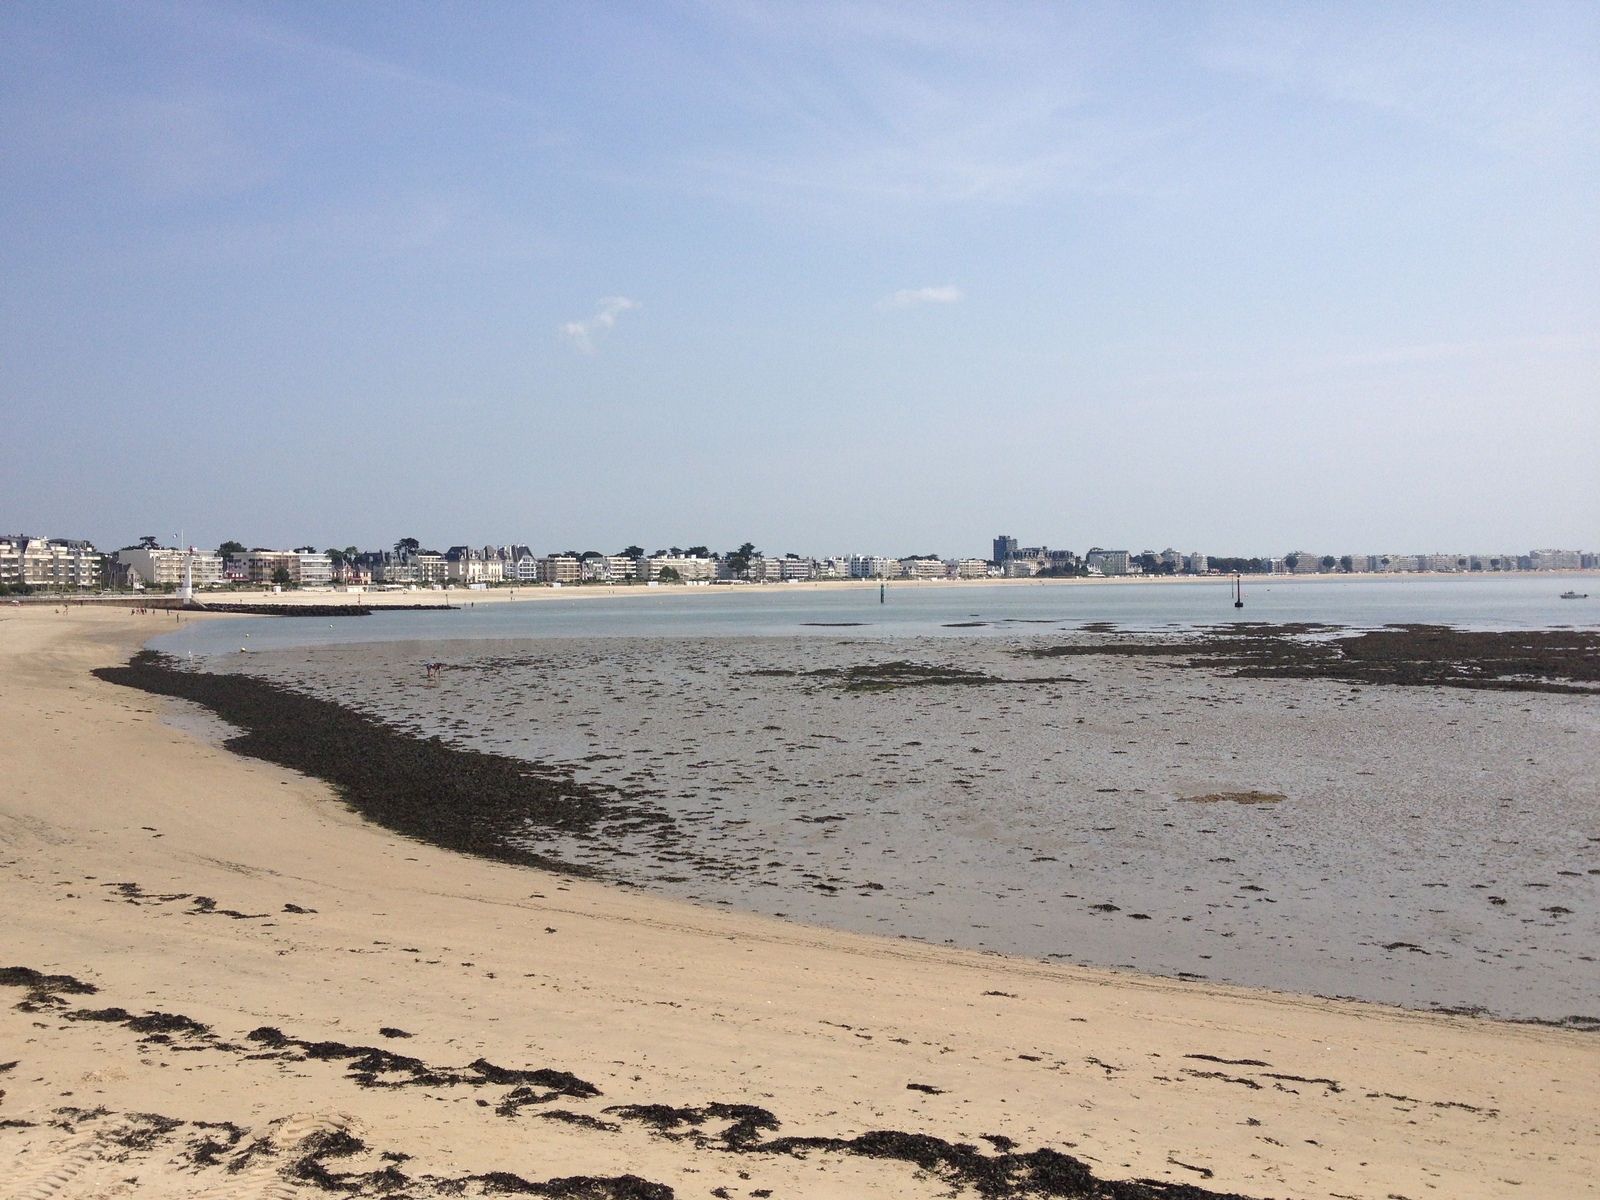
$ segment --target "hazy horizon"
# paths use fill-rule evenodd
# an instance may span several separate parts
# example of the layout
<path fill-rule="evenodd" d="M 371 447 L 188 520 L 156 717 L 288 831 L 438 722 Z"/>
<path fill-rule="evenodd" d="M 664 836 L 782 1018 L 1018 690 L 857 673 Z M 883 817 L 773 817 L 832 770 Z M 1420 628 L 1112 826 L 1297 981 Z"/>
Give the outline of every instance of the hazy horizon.
<path fill-rule="evenodd" d="M 179 3 L 13 4 L 0 13 L 0 392 L 11 449 L 0 483 L 0 532 L 219 545 L 531 543 L 536 549 L 755 543 L 769 552 L 987 554 L 999 531 L 1030 544 L 1236 554 L 1516 551 L 1600 546 L 1600 161 L 1600 8 L 1582 4 L 1236 7 L 701 3 L 432 6 Z"/>

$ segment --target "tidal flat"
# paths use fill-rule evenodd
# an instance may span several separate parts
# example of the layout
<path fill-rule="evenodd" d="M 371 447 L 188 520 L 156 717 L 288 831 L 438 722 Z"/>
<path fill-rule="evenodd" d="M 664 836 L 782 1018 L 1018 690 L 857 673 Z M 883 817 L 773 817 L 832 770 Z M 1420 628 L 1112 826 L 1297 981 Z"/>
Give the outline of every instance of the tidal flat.
<path fill-rule="evenodd" d="M 563 861 L 641 889 L 837 928 L 1164 975 L 1592 1028 L 1600 985 L 1600 707 L 1593 694 L 1382 684 L 1347 678 L 1247 678 L 1180 654 L 1112 651 L 1104 629 L 1016 638 L 631 638 L 391 643 L 278 650 L 228 661 L 227 667 L 344 705 L 401 731 L 562 771 L 586 791 L 614 797 L 620 818 L 564 827 L 529 819 L 507 841 L 530 859 Z"/>

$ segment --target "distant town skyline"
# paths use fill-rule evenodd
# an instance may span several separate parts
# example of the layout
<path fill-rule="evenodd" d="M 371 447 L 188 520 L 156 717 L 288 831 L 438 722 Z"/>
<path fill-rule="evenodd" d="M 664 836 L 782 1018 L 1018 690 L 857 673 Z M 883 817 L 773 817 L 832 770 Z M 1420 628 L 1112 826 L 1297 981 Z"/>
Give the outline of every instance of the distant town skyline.
<path fill-rule="evenodd" d="M 220 588 L 481 588 L 517 585 L 779 583 L 848 579 L 913 581 L 1202 575 L 1461 574 L 1600 570 L 1600 553 L 1553 548 L 1494 553 L 1322 553 L 1300 549 L 1277 555 L 1229 556 L 1167 547 L 1160 551 L 1093 546 L 1082 552 L 1044 545 L 1022 546 L 1016 537 L 1001 533 L 992 540 L 990 557 L 928 553 L 801 553 L 764 551 L 751 541 L 721 553 L 703 544 L 648 549 L 633 543 L 615 552 L 569 549 L 540 552 L 527 543 L 453 544 L 443 551 L 406 536 L 385 547 L 250 546 L 232 539 L 213 549 L 164 545 L 154 534 L 112 551 L 87 540 L 0 534 L 0 595 L 69 591 L 177 589 L 186 600 L 193 591 Z"/>
<path fill-rule="evenodd" d="M 174 0 L 160 5 L 20 1 L 0 10 L 0 409 L 8 452 L 0 480 L 0 529 L 130 541 L 147 532 L 211 545 L 247 529 L 263 544 L 381 544 L 391 532 L 610 548 L 691 536 L 707 544 L 980 552 L 1000 526 L 1071 544 L 1269 547 L 1476 549 L 1600 542 L 1600 81 L 1600 6 L 1581 4 L 1253 6 L 841 3 L 438 5 Z"/>

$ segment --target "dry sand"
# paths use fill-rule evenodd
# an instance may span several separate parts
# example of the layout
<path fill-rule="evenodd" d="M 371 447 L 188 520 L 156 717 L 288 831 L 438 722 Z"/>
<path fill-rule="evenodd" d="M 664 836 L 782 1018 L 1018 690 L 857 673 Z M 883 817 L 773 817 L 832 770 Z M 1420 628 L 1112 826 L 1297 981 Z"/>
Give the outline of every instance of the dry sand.
<path fill-rule="evenodd" d="M 514 1172 L 526 1180 L 631 1175 L 670 1186 L 678 1196 L 949 1195 L 949 1183 L 904 1162 L 816 1149 L 802 1155 L 734 1152 L 715 1137 L 730 1119 L 706 1116 L 704 1136 L 670 1138 L 615 1105 L 756 1104 L 782 1123 L 764 1136 L 902 1131 L 979 1144 L 983 1134 L 1071 1152 L 1109 1178 L 1148 1177 L 1263 1197 L 1592 1196 L 1600 1173 L 1600 1042 L 1591 1035 L 1051 965 L 789 925 L 466 858 L 403 840 L 349 816 L 322 783 L 240 758 L 162 723 L 158 703 L 93 678 L 89 669 L 125 659 L 163 620 L 119 610 L 37 607 L 0 612 L 0 888 L 4 964 L 72 977 L 99 990 L 75 996 L 64 982 L 9 990 L 0 1009 L 0 1196 L 293 1196 L 284 1149 L 304 1135 L 345 1129 L 366 1146 L 318 1161 L 331 1172 L 375 1172 L 391 1166 L 414 1182 L 401 1194 L 430 1195 L 427 1179 Z M 516 1080 L 487 1066 L 572 1072 L 563 1094 L 513 1109 Z M 249 1035 L 381 1047 L 438 1071 Z M 531 1099 L 563 1091 L 560 1076 L 526 1080 Z M 240 1159 L 262 1137 L 281 1149 Z"/>

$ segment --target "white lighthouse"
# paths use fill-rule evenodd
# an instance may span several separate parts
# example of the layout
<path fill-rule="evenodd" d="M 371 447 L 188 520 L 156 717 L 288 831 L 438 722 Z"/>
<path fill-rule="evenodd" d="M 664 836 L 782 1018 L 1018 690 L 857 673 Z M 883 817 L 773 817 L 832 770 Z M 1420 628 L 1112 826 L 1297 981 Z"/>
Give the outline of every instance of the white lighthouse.
<path fill-rule="evenodd" d="M 193 560 L 196 549 L 191 545 L 185 552 L 183 581 L 177 593 L 177 597 L 182 604 L 187 605 L 192 604 L 194 600 L 193 577 Z"/>

